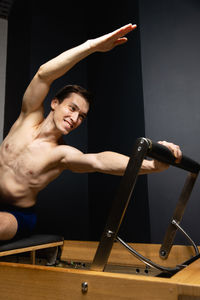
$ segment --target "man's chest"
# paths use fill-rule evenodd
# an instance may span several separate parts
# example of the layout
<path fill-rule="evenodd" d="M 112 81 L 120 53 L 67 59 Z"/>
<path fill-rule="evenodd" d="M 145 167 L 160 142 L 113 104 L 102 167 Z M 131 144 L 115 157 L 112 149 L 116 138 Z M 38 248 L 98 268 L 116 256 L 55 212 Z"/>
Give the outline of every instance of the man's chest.
<path fill-rule="evenodd" d="M 13 139 L 8 140 L 2 145 L 1 152 L 1 165 L 7 167 L 13 171 L 16 175 L 21 176 L 36 177 L 47 172 L 51 169 L 56 169 L 59 164 L 59 158 L 56 154 L 56 147 L 52 147 L 50 144 L 37 140 L 24 142 L 20 144 Z"/>

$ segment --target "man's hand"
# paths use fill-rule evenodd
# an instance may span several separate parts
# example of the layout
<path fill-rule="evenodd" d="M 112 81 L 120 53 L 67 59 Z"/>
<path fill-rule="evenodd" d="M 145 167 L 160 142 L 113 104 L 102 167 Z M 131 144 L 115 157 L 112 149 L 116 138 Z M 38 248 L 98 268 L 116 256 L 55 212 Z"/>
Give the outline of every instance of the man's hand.
<path fill-rule="evenodd" d="M 171 143 L 164 141 L 159 141 L 158 143 L 168 148 L 172 153 L 175 157 L 176 158 L 175 162 L 178 163 L 180 162 L 182 157 L 182 153 L 179 146 L 172 143 Z M 170 167 L 169 166 L 169 165 L 159 161 L 155 160 L 153 160 L 154 168 L 159 172 L 164 170 Z"/>
<path fill-rule="evenodd" d="M 137 27 L 137 25 L 128 24 L 108 34 L 102 36 L 98 38 L 93 39 L 88 41 L 90 46 L 94 51 L 105 52 L 110 50 L 119 45 L 123 44 L 127 42 L 127 38 L 124 36 L 126 35 Z"/>
<path fill-rule="evenodd" d="M 164 141 L 159 141 L 158 143 L 166 147 L 171 151 L 174 156 L 175 156 L 176 160 L 175 162 L 178 163 L 180 162 L 182 157 L 182 153 L 179 146 L 172 143 L 171 143 Z"/>

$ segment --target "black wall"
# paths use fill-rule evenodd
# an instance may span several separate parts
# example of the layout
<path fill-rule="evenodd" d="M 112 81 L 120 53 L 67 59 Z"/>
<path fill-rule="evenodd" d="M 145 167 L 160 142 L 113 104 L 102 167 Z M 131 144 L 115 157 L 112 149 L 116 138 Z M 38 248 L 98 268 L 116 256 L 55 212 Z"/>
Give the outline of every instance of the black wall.
<path fill-rule="evenodd" d="M 89 87 L 95 92 L 96 100 L 93 108 L 89 117 L 88 135 L 89 133 L 88 148 L 89 152 L 98 152 L 104 150 L 110 150 L 130 155 L 136 138 L 145 135 L 144 126 L 144 115 L 140 58 L 140 44 L 139 29 L 128 35 L 128 43 L 105 54 L 96 54 L 88 60 L 89 80 Z M 89 178 L 90 222 L 90 227 L 91 239 L 98 240 L 109 212 L 112 201 L 121 178 L 100 174 L 91 174 Z M 146 175 L 139 178 L 134 194 L 131 200 L 122 226 L 119 234 L 130 241 L 149 241 L 150 237 L 149 232 L 148 195 L 147 190 Z M 113 30 L 130 22 L 138 24 L 138 8 L 137 1 L 126 1 L 117 9 L 113 11 L 113 7 L 116 7 L 116 2 L 112 1 L 111 7 L 106 9 L 105 0 L 102 5 L 98 7 L 98 14 L 91 14 L 90 36 L 97 36 Z M 138 229 L 138 220 L 142 220 L 139 231 Z M 93 12 L 95 4 L 93 4 Z"/>
<path fill-rule="evenodd" d="M 5 135 L 19 114 L 21 99 L 27 85 L 40 65 L 58 54 L 83 42 L 87 39 L 104 34 L 130 22 L 138 24 L 138 10 L 137 1 L 125 1 L 122 7 L 116 8 L 116 1 L 110 1 L 111 6 L 107 7 L 107 1 L 101 1 L 98 6 L 92 0 L 81 3 L 58 1 L 56 5 L 46 1 L 29 1 L 29 7 L 26 1 L 16 0 L 9 19 L 9 32 L 6 107 L 5 112 Z M 91 89 L 95 96 L 95 101 L 87 121 L 80 129 L 65 138 L 66 143 L 74 146 L 85 152 L 95 152 L 110 150 L 130 155 L 135 139 L 139 136 L 144 136 L 144 117 L 140 57 L 140 45 L 139 30 L 129 35 L 129 43 L 108 53 L 97 53 L 81 62 L 62 78 L 57 80 L 53 85 L 44 105 L 48 114 L 50 101 L 57 89 L 68 83 L 76 83 Z M 73 174 L 65 171 L 59 178 L 39 194 L 37 207 L 39 218 L 39 231 L 63 233 L 66 239 L 73 239 L 98 240 L 102 232 L 111 203 L 120 181 L 119 177 L 100 174 Z M 121 235 L 131 241 L 150 241 L 148 198 L 146 176 L 139 178 L 138 183 L 121 229 Z M 138 223 L 142 218 L 143 222 L 138 231 Z M 23 4 L 27 9 L 24 15 Z"/>

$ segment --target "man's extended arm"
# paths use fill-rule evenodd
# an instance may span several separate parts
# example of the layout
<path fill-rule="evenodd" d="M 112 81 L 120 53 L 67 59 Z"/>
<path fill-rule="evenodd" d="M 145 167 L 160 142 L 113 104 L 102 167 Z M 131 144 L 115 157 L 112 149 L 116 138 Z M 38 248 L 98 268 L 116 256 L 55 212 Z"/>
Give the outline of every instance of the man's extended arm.
<path fill-rule="evenodd" d="M 128 163 L 130 157 L 114 152 L 107 151 L 93 154 L 85 154 L 78 150 L 72 147 L 68 146 L 62 146 L 63 158 L 61 162 L 64 168 L 70 170 L 74 172 L 82 173 L 93 172 L 99 172 L 114 175 L 118 175 L 122 176 L 124 173 Z M 147 174 L 164 171 L 170 166 L 156 160 L 144 160 L 141 167 L 140 174 Z M 164 141 L 160 143 L 168 148 L 173 154 L 177 159 L 177 163 L 182 158 L 182 153 L 178 145 Z"/>
<path fill-rule="evenodd" d="M 104 52 L 108 51 L 112 49 L 116 46 L 124 43 L 128 40 L 124 36 L 137 27 L 136 25 L 128 24 L 110 33 L 94 39 L 89 40 L 82 44 L 78 46 L 64 52 L 41 66 L 28 87 L 25 93 L 23 98 L 22 111 L 27 114 L 35 111 L 40 109 L 45 98 L 53 81 L 62 76 L 76 64 L 83 59 L 89 55 L 95 52 Z"/>

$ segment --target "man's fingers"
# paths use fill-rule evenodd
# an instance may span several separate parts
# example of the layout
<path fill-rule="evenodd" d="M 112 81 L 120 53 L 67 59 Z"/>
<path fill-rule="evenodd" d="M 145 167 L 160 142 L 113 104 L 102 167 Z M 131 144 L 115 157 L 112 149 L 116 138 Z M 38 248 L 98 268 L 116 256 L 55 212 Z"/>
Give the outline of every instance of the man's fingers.
<path fill-rule="evenodd" d="M 182 156 L 182 152 L 179 146 L 172 143 L 171 143 L 164 141 L 159 141 L 158 143 L 163 145 L 164 146 L 165 146 L 172 152 L 176 159 L 176 161 L 174 162 L 179 163 L 181 160 Z"/>
<path fill-rule="evenodd" d="M 97 49 L 95 50 L 97 51 L 104 52 L 109 51 L 112 49 L 116 46 L 123 44 L 127 42 L 127 38 L 124 36 L 133 30 L 138 26 L 136 25 L 128 24 L 110 33 L 104 35 L 98 38 L 90 40 L 90 47 Z"/>
<path fill-rule="evenodd" d="M 132 25 L 133 24 L 129 24 L 127 25 L 126 25 L 117 30 L 116 29 L 113 33 L 112 32 L 108 38 L 111 40 L 114 40 L 114 46 L 122 45 L 123 44 L 127 42 L 129 40 L 124 36 L 126 35 L 137 27 L 137 25 L 136 24 Z"/>
<path fill-rule="evenodd" d="M 133 24 L 128 24 L 112 32 L 107 34 L 106 36 L 110 39 L 119 39 L 123 37 L 136 28 L 137 26 L 136 24 L 132 25 Z"/>
<path fill-rule="evenodd" d="M 182 151 L 181 151 L 179 146 L 176 146 L 174 150 L 174 155 L 177 159 L 176 158 L 176 163 L 179 163 L 181 161 L 182 155 Z"/>
<path fill-rule="evenodd" d="M 116 40 L 114 44 L 116 45 L 114 46 L 117 46 L 125 43 L 129 40 L 125 37 L 121 38 L 120 37 L 117 41 Z"/>
<path fill-rule="evenodd" d="M 114 34 L 117 35 L 115 36 L 119 38 L 124 36 L 133 30 L 136 29 L 137 25 L 136 24 L 132 25 L 133 24 L 128 24 L 120 28 L 115 31 L 114 30 Z"/>

